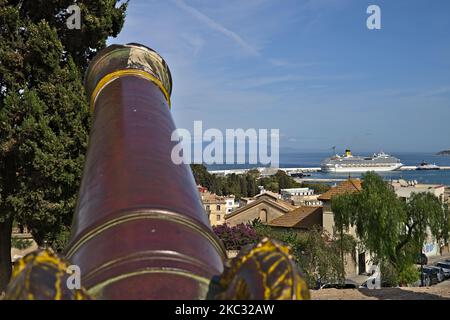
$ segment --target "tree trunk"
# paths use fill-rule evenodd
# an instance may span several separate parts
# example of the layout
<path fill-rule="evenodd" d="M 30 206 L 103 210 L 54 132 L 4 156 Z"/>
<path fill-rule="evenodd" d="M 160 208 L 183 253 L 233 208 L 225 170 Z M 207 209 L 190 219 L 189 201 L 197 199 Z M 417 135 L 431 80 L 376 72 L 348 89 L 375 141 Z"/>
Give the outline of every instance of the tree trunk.
<path fill-rule="evenodd" d="M 5 290 L 10 278 L 12 269 L 11 260 L 11 245 L 12 223 L 12 219 L 8 218 L 3 221 L 5 222 L 0 222 L 0 293 Z"/>
<path fill-rule="evenodd" d="M 343 240 L 344 235 L 343 226 L 341 223 L 340 228 L 340 249 L 342 269 L 341 278 L 341 282 L 344 286 L 345 282 L 345 266 L 344 251 L 343 244 L 344 238 Z"/>

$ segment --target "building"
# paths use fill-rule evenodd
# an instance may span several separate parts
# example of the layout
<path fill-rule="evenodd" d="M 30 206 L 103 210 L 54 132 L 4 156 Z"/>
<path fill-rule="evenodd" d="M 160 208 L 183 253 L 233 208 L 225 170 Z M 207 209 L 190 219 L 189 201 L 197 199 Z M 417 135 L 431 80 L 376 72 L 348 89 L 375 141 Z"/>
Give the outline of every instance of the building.
<path fill-rule="evenodd" d="M 332 199 L 337 196 L 349 193 L 354 193 L 362 191 L 362 184 L 360 179 L 351 179 L 349 178 L 321 195 L 317 198 L 323 203 L 323 228 L 325 232 L 329 233 L 331 237 L 334 237 L 336 233 L 334 219 L 334 214 L 331 207 Z M 345 256 L 345 271 L 347 275 L 365 274 L 370 267 L 370 254 L 362 250 L 362 248 L 356 248 L 356 251 L 354 255 Z M 349 227 L 348 233 L 354 237 L 357 238 L 354 227 Z"/>
<path fill-rule="evenodd" d="M 435 184 L 423 184 L 416 181 L 408 181 L 401 179 L 399 180 L 392 180 L 391 184 L 394 190 L 398 197 L 407 201 L 413 193 L 422 193 L 426 192 L 430 193 L 434 195 L 444 204 L 445 198 L 446 189 L 445 185 Z"/>
<path fill-rule="evenodd" d="M 293 204 L 295 206 L 321 206 L 323 205 L 322 201 L 321 201 L 318 199 L 319 195 L 312 195 L 308 196 L 292 196 L 291 199 L 291 204 Z"/>
<path fill-rule="evenodd" d="M 280 190 L 281 198 L 285 200 L 289 200 L 291 196 L 295 196 L 293 195 L 300 196 L 304 196 L 313 195 L 315 191 L 309 188 L 289 188 L 287 189 L 282 189 Z"/>
<path fill-rule="evenodd" d="M 254 200 L 248 204 L 233 211 L 225 216 L 225 222 L 232 226 L 242 223 L 247 223 L 259 218 L 262 223 L 267 223 L 297 208 L 287 202 L 283 201 L 279 195 L 270 191 L 266 191 L 255 196 Z"/>
<path fill-rule="evenodd" d="M 256 200 L 255 199 L 254 197 L 241 197 L 239 200 L 239 207 L 242 207 L 247 205 Z"/>
<path fill-rule="evenodd" d="M 350 193 L 361 192 L 362 186 L 360 179 L 348 179 L 318 197 L 323 203 L 323 229 L 333 237 L 336 233 L 334 221 L 334 215 L 331 206 L 332 200 L 334 196 Z M 398 197 L 407 201 L 413 193 L 430 192 L 443 202 L 445 199 L 445 186 L 433 184 L 421 184 L 414 181 L 397 180 L 391 182 L 392 187 Z M 357 248 L 355 255 L 354 267 L 349 258 L 346 267 L 347 274 L 355 273 L 362 274 L 366 272 L 370 266 L 370 253 L 363 251 L 363 248 Z M 445 248 L 442 244 L 437 244 L 435 240 L 430 236 L 426 241 L 423 248 L 423 252 L 428 256 L 433 256 L 441 254 Z M 355 227 L 350 227 L 348 233 L 356 238 Z"/>
<path fill-rule="evenodd" d="M 293 210 L 269 222 L 268 225 L 275 229 L 284 230 L 288 229 L 295 230 L 299 232 L 310 229 L 314 227 L 322 227 L 322 207 L 311 207 L 300 207 Z"/>
<path fill-rule="evenodd" d="M 225 197 L 226 204 L 225 205 L 226 210 L 226 214 L 230 214 L 233 210 L 239 207 L 239 203 L 235 201 L 235 197 L 234 195 L 230 195 L 230 196 Z"/>
<path fill-rule="evenodd" d="M 307 188 L 290 188 L 288 189 L 281 189 L 280 193 L 282 199 L 289 202 L 295 206 L 321 206 L 322 202 L 318 198 L 319 195 L 315 195 L 313 189 Z"/>
<path fill-rule="evenodd" d="M 225 221 L 225 215 L 232 212 L 237 206 L 234 196 L 219 196 L 215 194 L 210 192 L 204 187 L 198 186 L 198 188 L 202 203 L 206 213 L 212 226 L 217 225 L 223 224 Z"/>
<path fill-rule="evenodd" d="M 333 238 L 335 234 L 334 214 L 331 208 L 331 201 L 333 197 L 344 194 L 358 192 L 362 190 L 362 185 L 360 179 L 349 179 L 345 181 L 330 189 L 318 197 L 318 200 L 322 201 L 323 205 L 323 223 L 324 231 L 328 232 Z"/>
<path fill-rule="evenodd" d="M 258 199 L 260 197 L 264 195 L 267 195 L 275 199 L 281 199 L 281 195 L 277 193 L 267 190 L 265 190 L 262 186 L 260 189 L 260 193 L 255 196 L 254 199 Z"/>
<path fill-rule="evenodd" d="M 279 168 L 267 167 L 261 167 L 263 168 L 258 168 L 259 174 L 260 172 L 260 177 L 268 177 L 276 174 L 279 170 Z"/>

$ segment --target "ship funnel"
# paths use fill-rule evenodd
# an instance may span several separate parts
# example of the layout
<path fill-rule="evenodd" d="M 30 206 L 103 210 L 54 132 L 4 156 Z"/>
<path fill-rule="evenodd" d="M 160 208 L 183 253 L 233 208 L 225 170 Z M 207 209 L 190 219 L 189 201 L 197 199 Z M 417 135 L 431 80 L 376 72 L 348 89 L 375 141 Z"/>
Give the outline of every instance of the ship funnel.
<path fill-rule="evenodd" d="M 350 149 L 346 149 L 345 151 L 345 155 L 348 157 L 352 156 L 351 150 Z"/>

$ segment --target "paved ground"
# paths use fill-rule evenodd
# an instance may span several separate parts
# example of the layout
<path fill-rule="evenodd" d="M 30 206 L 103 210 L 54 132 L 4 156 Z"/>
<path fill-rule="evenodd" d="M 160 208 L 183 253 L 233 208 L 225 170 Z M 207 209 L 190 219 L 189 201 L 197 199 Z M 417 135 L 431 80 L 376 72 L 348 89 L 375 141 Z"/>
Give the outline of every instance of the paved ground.
<path fill-rule="evenodd" d="M 385 288 L 377 290 L 363 289 L 334 289 L 312 290 L 311 295 L 313 300 L 437 300 L 446 299 L 450 300 L 450 279 L 430 287 L 398 288 Z"/>

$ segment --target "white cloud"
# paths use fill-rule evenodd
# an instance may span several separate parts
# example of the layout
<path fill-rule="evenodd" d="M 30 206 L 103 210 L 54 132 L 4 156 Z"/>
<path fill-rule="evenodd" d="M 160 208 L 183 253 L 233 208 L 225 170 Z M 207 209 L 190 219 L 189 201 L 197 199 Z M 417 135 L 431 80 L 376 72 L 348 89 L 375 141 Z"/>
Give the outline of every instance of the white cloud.
<path fill-rule="evenodd" d="M 426 92 L 420 95 L 422 97 L 429 97 L 441 95 L 450 93 L 450 86 L 442 86 L 437 88 L 429 90 Z"/>
<path fill-rule="evenodd" d="M 198 20 L 202 22 L 206 25 L 211 29 L 216 31 L 220 33 L 236 43 L 249 54 L 255 56 L 259 56 L 260 54 L 256 49 L 235 32 L 225 27 L 221 24 L 215 21 L 195 8 L 186 4 L 183 0 L 172 0 L 176 5 L 179 8 L 190 14 Z"/>
<path fill-rule="evenodd" d="M 247 78 L 238 80 L 241 87 L 246 88 L 254 88 L 272 85 L 278 83 L 290 82 L 311 81 L 330 81 L 353 80 L 361 77 L 361 75 L 352 74 L 332 75 L 315 76 L 305 75 L 292 75 L 288 74 L 286 75 L 277 76 L 257 77 Z M 327 86 L 321 84 L 320 87 L 315 88 L 323 88 Z"/>

